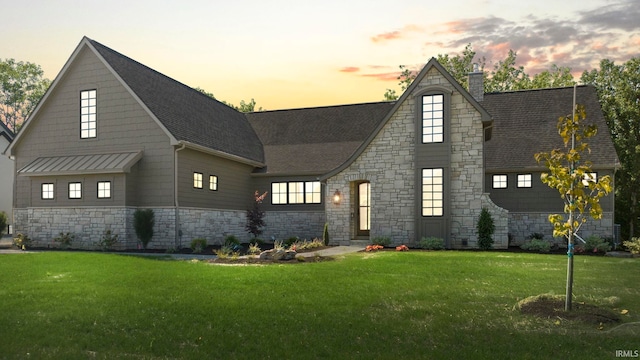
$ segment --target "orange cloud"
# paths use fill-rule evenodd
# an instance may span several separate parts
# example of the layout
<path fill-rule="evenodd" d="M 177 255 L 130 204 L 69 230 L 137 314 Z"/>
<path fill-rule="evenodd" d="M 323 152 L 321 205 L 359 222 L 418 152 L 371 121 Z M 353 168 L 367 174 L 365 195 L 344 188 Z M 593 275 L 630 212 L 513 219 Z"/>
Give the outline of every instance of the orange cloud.
<path fill-rule="evenodd" d="M 403 37 L 407 34 L 413 32 L 421 32 L 422 28 L 416 25 L 410 24 L 403 27 L 402 29 L 389 32 L 382 33 L 371 37 L 372 42 L 376 43 L 381 42 L 399 39 Z"/>
<path fill-rule="evenodd" d="M 358 67 L 348 66 L 350 67 L 344 67 L 338 71 L 341 71 L 339 72 L 350 73 L 359 72 L 360 70 L 360 68 Z"/>
<path fill-rule="evenodd" d="M 393 73 L 388 73 L 368 74 L 364 74 L 361 76 L 372 78 L 383 81 L 392 81 L 397 82 L 398 80 L 399 72 L 391 72 Z"/>

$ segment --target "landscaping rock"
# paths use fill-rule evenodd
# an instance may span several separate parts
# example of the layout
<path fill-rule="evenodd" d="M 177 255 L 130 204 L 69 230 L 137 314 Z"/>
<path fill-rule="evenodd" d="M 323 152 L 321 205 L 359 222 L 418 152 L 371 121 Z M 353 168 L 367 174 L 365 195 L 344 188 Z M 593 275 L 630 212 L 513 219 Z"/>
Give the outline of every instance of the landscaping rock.
<path fill-rule="evenodd" d="M 260 253 L 259 258 L 261 260 L 272 260 L 276 261 L 281 260 L 291 260 L 295 258 L 296 254 L 296 250 L 270 249 L 272 250 L 267 250 Z"/>

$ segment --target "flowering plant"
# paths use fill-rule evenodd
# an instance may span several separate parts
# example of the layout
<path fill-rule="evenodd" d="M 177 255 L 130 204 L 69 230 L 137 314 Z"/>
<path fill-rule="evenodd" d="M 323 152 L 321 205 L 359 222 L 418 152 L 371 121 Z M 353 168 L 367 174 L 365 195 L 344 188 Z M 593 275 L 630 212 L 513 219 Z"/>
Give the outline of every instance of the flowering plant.
<path fill-rule="evenodd" d="M 385 248 L 381 245 L 367 245 L 365 249 L 366 252 L 376 251 Z"/>
<path fill-rule="evenodd" d="M 396 251 L 409 251 L 409 248 L 405 245 L 404 244 L 396 247 Z"/>

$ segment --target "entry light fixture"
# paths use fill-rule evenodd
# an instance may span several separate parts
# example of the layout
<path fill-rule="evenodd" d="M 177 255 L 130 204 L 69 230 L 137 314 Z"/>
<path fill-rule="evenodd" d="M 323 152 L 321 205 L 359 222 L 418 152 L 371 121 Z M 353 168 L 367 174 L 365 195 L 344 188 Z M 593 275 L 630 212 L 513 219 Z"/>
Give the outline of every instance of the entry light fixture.
<path fill-rule="evenodd" d="M 333 195 L 333 202 L 335 205 L 339 205 L 341 201 L 341 193 L 340 191 L 336 189 Z"/>

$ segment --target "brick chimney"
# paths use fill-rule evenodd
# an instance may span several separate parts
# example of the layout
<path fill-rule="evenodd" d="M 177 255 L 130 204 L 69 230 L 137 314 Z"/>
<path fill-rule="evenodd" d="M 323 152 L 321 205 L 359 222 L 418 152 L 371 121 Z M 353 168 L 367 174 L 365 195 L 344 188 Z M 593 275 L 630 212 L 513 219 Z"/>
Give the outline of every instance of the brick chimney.
<path fill-rule="evenodd" d="M 481 102 L 483 101 L 484 90 L 483 83 L 483 72 L 479 70 L 478 64 L 474 62 L 472 72 L 468 73 L 468 78 L 469 92 L 473 97 L 476 101 Z"/>

